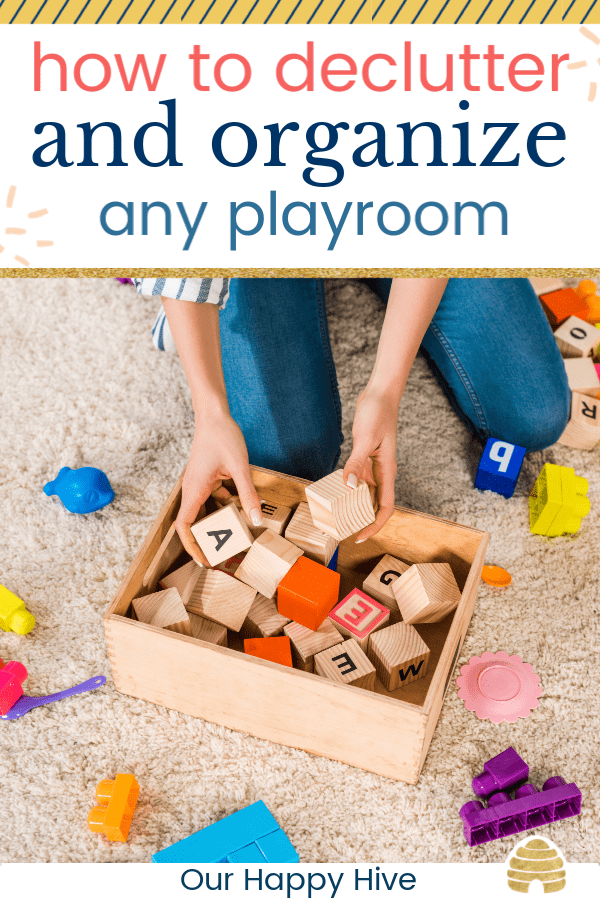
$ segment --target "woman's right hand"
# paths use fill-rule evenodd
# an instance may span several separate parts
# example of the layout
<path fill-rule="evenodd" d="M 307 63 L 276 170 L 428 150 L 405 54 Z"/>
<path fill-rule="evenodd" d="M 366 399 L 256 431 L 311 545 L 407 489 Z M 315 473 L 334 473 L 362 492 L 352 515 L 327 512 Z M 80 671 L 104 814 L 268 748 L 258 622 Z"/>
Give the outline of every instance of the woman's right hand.
<path fill-rule="evenodd" d="M 253 525 L 260 526 L 262 522 L 261 503 L 251 480 L 247 449 L 241 429 L 227 412 L 219 411 L 207 415 L 197 416 L 193 442 L 189 460 L 183 479 L 181 506 L 175 523 L 176 529 L 185 549 L 197 563 L 209 567 L 208 561 L 195 540 L 191 531 L 209 496 L 225 502 L 233 496 L 222 484 L 223 479 L 233 479 L 243 509 Z"/>

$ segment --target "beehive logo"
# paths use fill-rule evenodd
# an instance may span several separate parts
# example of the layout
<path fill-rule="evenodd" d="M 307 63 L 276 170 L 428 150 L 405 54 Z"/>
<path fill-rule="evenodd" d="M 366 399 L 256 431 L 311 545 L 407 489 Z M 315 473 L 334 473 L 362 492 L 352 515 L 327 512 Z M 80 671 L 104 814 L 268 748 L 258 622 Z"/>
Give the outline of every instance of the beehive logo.
<path fill-rule="evenodd" d="M 545 840 L 537 838 L 528 841 L 513 852 L 508 864 L 508 886 L 511 890 L 522 893 L 528 893 L 532 882 L 537 880 L 542 884 L 544 893 L 553 893 L 561 891 L 566 885 L 566 874 L 563 860 L 559 855 L 560 851 Z"/>

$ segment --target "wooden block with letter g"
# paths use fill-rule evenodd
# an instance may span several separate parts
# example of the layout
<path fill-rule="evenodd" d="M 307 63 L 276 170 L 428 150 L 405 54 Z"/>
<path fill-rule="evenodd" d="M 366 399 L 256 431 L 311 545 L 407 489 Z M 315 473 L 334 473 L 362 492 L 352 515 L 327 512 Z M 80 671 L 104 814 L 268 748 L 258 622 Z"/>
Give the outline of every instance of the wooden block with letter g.
<path fill-rule="evenodd" d="M 329 534 L 325 533 L 315 526 L 307 502 L 300 502 L 285 532 L 285 538 L 303 550 L 306 557 L 326 566 L 329 564 L 338 545 L 337 541 Z"/>
<path fill-rule="evenodd" d="M 200 548 L 205 555 L 210 565 L 214 566 L 249 548 L 252 544 L 254 539 L 240 512 L 232 502 L 195 523 L 191 528 L 192 533 Z"/>
<path fill-rule="evenodd" d="M 374 496 L 374 489 L 364 481 L 359 482 L 356 489 L 348 487 L 343 480 L 343 471 L 339 470 L 304 488 L 314 524 L 321 530 L 340 541 L 356 533 L 375 521 Z"/>
<path fill-rule="evenodd" d="M 435 623 L 446 617 L 460 602 L 461 594 L 449 563 L 425 563 L 411 566 L 392 586 L 395 597 L 404 622 L 408 624 Z"/>
<path fill-rule="evenodd" d="M 373 634 L 369 642 L 368 655 L 376 668 L 378 679 L 389 692 L 418 679 L 426 674 L 430 656 L 430 650 L 413 626 L 402 622 L 395 624 Z"/>
<path fill-rule="evenodd" d="M 185 635 L 192 636 L 192 630 L 190 620 L 177 588 L 172 588 L 134 599 L 133 608 L 138 621 Z"/>
<path fill-rule="evenodd" d="M 303 551 L 279 535 L 267 529 L 255 540 L 235 574 L 236 578 L 255 588 L 258 592 L 270 599 L 275 595 L 278 585 L 295 563 L 302 556 Z"/>
<path fill-rule="evenodd" d="M 386 553 L 363 583 L 363 590 L 369 595 L 375 598 L 390 610 L 392 622 L 402 620 L 392 587 L 393 583 L 410 568 L 410 566 Z"/>
<path fill-rule="evenodd" d="M 371 691 L 375 689 L 376 671 L 373 664 L 354 639 L 350 639 L 340 644 L 332 647 L 316 655 L 314 659 L 315 673 L 339 683 L 360 687 Z"/>

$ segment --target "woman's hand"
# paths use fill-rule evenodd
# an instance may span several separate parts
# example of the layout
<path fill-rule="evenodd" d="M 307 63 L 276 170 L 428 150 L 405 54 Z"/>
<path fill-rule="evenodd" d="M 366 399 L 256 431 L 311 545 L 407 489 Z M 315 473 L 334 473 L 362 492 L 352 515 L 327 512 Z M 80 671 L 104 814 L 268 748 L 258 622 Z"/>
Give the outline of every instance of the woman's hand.
<path fill-rule="evenodd" d="M 238 425 L 228 413 L 220 411 L 197 418 L 193 443 L 183 482 L 181 506 L 175 523 L 176 529 L 185 549 L 199 565 L 210 566 L 192 534 L 191 527 L 196 521 L 210 495 L 221 501 L 228 501 L 232 495 L 222 484 L 223 479 L 233 478 L 243 510 L 254 526 L 260 526 L 262 522 L 261 503 L 251 480 L 247 450 L 243 435 Z"/>
<path fill-rule="evenodd" d="M 398 400 L 388 392 L 379 392 L 368 386 L 359 396 L 353 426 L 353 449 L 351 455 L 344 468 L 344 480 L 349 487 L 356 487 L 360 479 L 376 487 L 376 495 L 379 506 L 375 521 L 357 535 L 356 543 L 361 543 L 378 532 L 393 513 L 395 496 L 397 426 L 398 422 Z"/>

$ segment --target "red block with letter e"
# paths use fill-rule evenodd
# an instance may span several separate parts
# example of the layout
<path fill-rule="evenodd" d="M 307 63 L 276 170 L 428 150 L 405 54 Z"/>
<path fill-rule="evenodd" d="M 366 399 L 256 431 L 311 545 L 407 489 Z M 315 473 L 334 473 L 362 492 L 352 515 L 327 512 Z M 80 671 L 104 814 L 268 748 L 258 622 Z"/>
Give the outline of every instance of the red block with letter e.
<path fill-rule="evenodd" d="M 330 612 L 329 618 L 341 634 L 347 637 L 352 638 L 358 643 L 362 650 L 366 652 L 370 637 L 374 632 L 388 624 L 390 613 L 389 609 L 360 590 L 354 589 Z"/>

